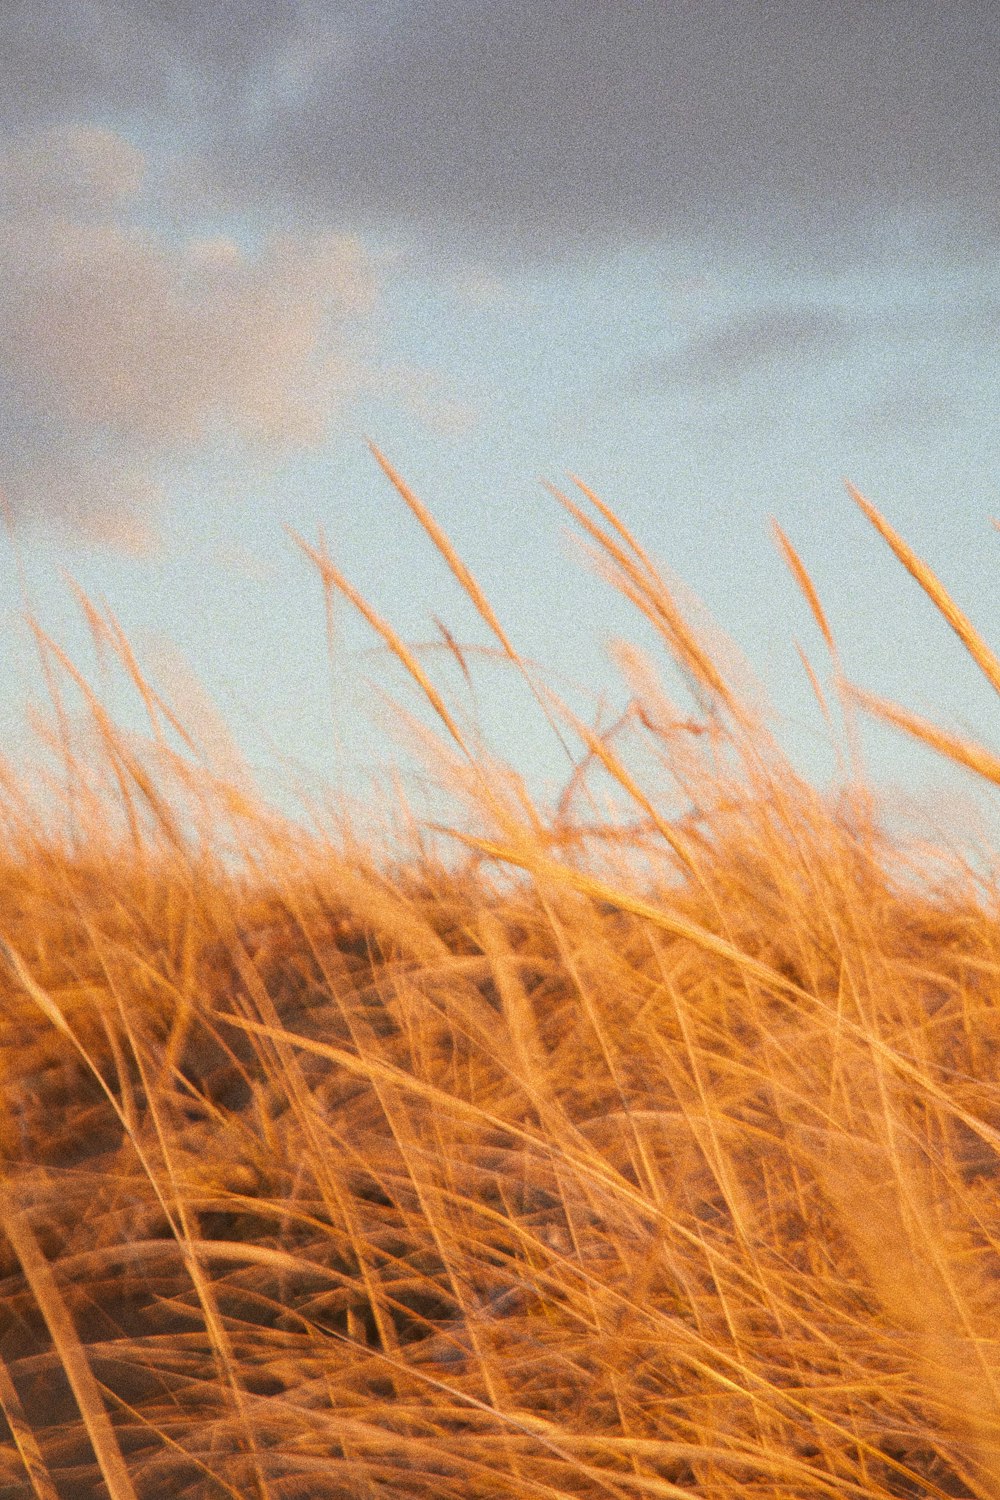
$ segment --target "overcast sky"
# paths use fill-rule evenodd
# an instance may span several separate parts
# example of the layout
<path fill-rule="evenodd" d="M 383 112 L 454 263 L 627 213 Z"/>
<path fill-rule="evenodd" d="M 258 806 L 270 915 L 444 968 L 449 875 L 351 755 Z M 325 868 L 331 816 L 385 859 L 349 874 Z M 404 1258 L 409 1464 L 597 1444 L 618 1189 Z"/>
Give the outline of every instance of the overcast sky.
<path fill-rule="evenodd" d="M 364 446 L 376 442 L 447 527 L 516 640 L 584 704 L 588 691 L 625 701 L 602 645 L 612 635 L 643 635 L 566 542 L 558 508 L 539 481 L 576 473 L 607 499 L 738 643 L 790 725 L 787 741 L 802 767 L 823 778 L 831 768 L 793 637 L 822 663 L 817 630 L 775 553 L 767 522 L 775 514 L 811 568 L 854 679 L 997 743 L 995 705 L 956 641 L 843 495 L 843 476 L 858 484 L 923 554 L 996 642 L 1000 292 L 1000 11 L 994 4 L 927 0 L 602 0 L 297 4 L 0 0 L 0 488 L 15 531 L 0 547 L 8 667 L 0 670 L 0 702 L 13 744 L 39 674 L 21 625 L 16 550 L 41 621 L 89 671 L 85 632 L 66 574 L 113 609 L 156 679 L 193 705 L 192 670 L 256 764 L 283 757 L 307 776 L 361 785 L 370 767 L 390 763 L 369 681 L 406 696 L 363 627 L 339 611 L 333 679 L 326 663 L 322 589 L 284 525 L 315 541 L 321 526 L 337 564 L 411 640 L 440 640 L 435 615 L 462 640 L 484 640 L 479 623 Z M 564 776 L 559 747 L 492 667 L 476 687 L 483 725 L 540 783 Z M 918 789 L 946 784 L 930 761 L 886 735 L 872 740 L 876 776 Z"/>

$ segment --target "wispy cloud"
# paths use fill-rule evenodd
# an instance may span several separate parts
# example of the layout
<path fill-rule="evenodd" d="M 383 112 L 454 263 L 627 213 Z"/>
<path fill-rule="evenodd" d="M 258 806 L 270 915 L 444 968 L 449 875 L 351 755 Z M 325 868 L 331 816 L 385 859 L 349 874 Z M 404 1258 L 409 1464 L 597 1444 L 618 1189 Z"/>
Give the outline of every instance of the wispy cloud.
<path fill-rule="evenodd" d="M 158 465 L 178 452 L 218 435 L 276 452 L 322 441 L 335 414 L 361 380 L 361 363 L 351 341 L 351 319 L 370 312 L 377 292 L 374 271 L 357 239 L 326 233 L 275 236 L 253 256 L 225 238 L 167 241 L 129 218 L 129 204 L 142 179 L 142 155 L 103 128 L 59 127 L 12 146 L 0 162 L 0 374 L 3 392 L 0 479 L 15 514 L 47 513 L 111 536 L 126 537 L 127 528 L 94 519 L 122 512 L 149 517 L 156 504 Z"/>
<path fill-rule="evenodd" d="M 894 441 L 909 434 L 925 435 L 944 426 L 956 431 L 962 422 L 963 404 L 961 395 L 953 389 L 936 389 L 923 383 L 906 383 L 901 388 L 897 382 L 890 388 L 883 388 L 852 415 L 856 425 L 877 438 Z"/>
<path fill-rule="evenodd" d="M 687 382 L 736 380 L 771 367 L 840 356 L 856 334 L 850 317 L 834 309 L 803 304 L 773 306 L 738 316 L 693 334 L 677 350 L 646 360 L 636 373 L 637 382 L 643 386 Z"/>

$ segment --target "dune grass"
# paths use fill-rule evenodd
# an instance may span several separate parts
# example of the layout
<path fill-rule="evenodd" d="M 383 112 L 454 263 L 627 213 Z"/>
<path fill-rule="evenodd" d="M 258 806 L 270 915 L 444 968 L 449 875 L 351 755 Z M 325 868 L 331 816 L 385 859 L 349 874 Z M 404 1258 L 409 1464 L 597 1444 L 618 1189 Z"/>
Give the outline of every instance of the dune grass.
<path fill-rule="evenodd" d="M 382 456 L 376 457 L 577 760 L 555 807 L 535 805 L 515 771 L 493 761 L 422 663 L 317 549 L 298 538 L 328 588 L 352 600 L 423 691 L 442 733 L 433 753 L 455 800 L 451 837 L 415 829 L 410 857 L 286 824 L 239 784 L 206 773 L 112 619 L 85 602 L 96 639 L 116 653 L 145 699 L 153 732 L 142 745 L 114 724 L 76 668 L 39 632 L 54 704 L 56 773 L 44 794 L 4 774 L 0 863 L 0 1497 L 319 1497 L 324 1500 L 676 1497 L 1000 1496 L 1000 1339 L 997 1153 L 1000 1146 L 1000 899 L 989 878 L 944 849 L 913 851 L 885 832 L 874 793 L 854 779 L 828 797 L 802 781 L 622 521 L 583 485 L 562 497 L 611 580 L 650 622 L 690 686 L 693 710 L 676 708 L 637 649 L 617 649 L 632 694 L 627 715 L 606 732 L 582 723 L 529 671 L 443 531 Z M 826 639 L 840 708 L 874 712 L 990 780 L 1000 781 L 993 754 L 847 685 L 820 601 L 789 540 L 778 540 Z M 1000 665 L 934 576 L 861 495 L 856 499 L 998 689 Z M 84 756 L 61 696 L 69 680 L 84 697 L 93 730 Z"/>

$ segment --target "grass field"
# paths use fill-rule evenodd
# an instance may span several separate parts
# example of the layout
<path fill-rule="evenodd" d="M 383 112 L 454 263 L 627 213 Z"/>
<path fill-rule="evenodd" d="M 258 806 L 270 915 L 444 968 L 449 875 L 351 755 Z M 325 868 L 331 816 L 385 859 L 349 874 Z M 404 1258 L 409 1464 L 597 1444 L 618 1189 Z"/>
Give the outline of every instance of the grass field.
<path fill-rule="evenodd" d="M 1000 1138 L 1000 897 L 991 876 L 944 849 L 910 849 L 885 832 L 875 794 L 853 779 L 830 797 L 805 784 L 684 617 L 652 562 L 598 498 L 581 486 L 564 500 L 612 579 L 653 627 L 690 686 L 691 705 L 674 706 L 637 650 L 619 649 L 632 706 L 615 729 L 597 733 L 532 685 L 578 762 L 556 807 L 535 806 L 514 771 L 492 762 L 407 648 L 317 549 L 307 548 L 328 589 L 348 596 L 417 681 L 437 719 L 439 772 L 455 799 L 454 838 L 415 828 L 410 855 L 304 832 L 196 765 L 112 619 L 89 606 L 92 629 L 144 692 L 153 730 L 144 743 L 116 727 L 77 674 L 91 722 L 83 738 L 62 709 L 76 669 L 41 639 L 54 705 L 48 790 L 6 773 L 0 863 L 0 1148 L 0 1496 L 487 1500 L 571 1497 L 1000 1497 L 1000 1253 L 996 1161 Z M 831 649 L 830 719 L 872 711 L 995 782 L 1000 765 L 987 751 L 850 690 L 808 575 L 781 534 L 778 542 Z M 935 579 L 860 495 L 856 499 L 998 690 L 1000 666 Z M 515 673 L 516 651 L 433 519 L 382 459 L 400 495 L 435 540 Z"/>

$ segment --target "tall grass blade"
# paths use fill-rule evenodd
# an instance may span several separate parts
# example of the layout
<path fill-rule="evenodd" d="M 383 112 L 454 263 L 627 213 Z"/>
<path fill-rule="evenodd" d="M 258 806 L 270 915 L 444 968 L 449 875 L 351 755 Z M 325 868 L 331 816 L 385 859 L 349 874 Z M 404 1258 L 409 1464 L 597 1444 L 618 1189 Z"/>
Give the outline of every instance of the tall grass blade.
<path fill-rule="evenodd" d="M 1000 694 L 1000 660 L 982 639 L 967 617 L 958 607 L 933 572 L 888 523 L 871 503 L 852 484 L 847 484 L 848 493 L 868 519 L 884 538 L 900 561 L 929 597 L 946 620 L 995 690 Z"/>
<path fill-rule="evenodd" d="M 53 1273 L 41 1250 L 27 1217 L 16 1202 L 8 1183 L 0 1183 L 0 1227 L 14 1250 L 32 1294 L 42 1315 L 75 1399 L 111 1500 L 138 1500 L 83 1345 L 76 1331 L 73 1320 Z"/>

